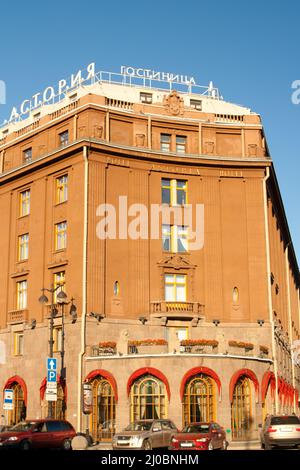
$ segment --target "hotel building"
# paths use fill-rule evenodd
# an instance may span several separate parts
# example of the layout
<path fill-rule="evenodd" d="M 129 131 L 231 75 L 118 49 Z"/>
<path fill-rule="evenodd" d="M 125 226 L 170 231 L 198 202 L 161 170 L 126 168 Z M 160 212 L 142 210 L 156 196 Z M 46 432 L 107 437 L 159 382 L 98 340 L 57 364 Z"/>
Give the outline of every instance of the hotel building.
<path fill-rule="evenodd" d="M 67 418 L 79 430 L 88 429 L 96 439 L 109 439 L 115 431 L 140 418 L 171 418 L 180 429 L 187 422 L 214 420 L 227 429 L 229 439 L 258 438 L 258 423 L 270 412 L 299 412 L 300 367 L 295 346 L 300 338 L 299 311 L 299 270 L 277 181 L 260 116 L 250 109 L 224 101 L 215 89 L 161 82 L 152 83 L 147 79 L 133 80 L 123 74 L 99 74 L 64 94 L 64 98 L 32 110 L 26 119 L 11 122 L 0 128 L 0 211 L 1 217 L 0 248 L 1 257 L 0 286 L 0 388 L 14 391 L 14 408 L 3 412 L 8 423 L 15 423 L 24 418 L 47 417 L 46 382 L 46 359 L 49 355 L 49 342 L 53 333 L 53 354 L 58 360 L 57 401 L 53 402 L 53 415 Z M 159 237 L 131 237 L 121 230 L 118 215 L 125 202 L 128 208 L 128 226 L 133 219 L 136 203 L 147 209 L 146 221 L 151 222 L 151 208 L 155 205 L 172 210 L 168 223 L 159 218 Z M 188 237 L 192 227 L 176 218 L 189 205 L 195 222 L 197 204 L 201 207 L 203 246 L 193 249 Z M 104 203 L 116 209 L 117 235 L 107 226 L 108 238 L 100 236 Z M 92 386 L 92 405 L 90 415 L 82 412 L 83 382 Z M 38 302 L 43 289 L 55 290 L 54 294 L 44 291 L 53 307 Z M 60 289 L 67 294 L 68 303 L 59 304 Z"/>

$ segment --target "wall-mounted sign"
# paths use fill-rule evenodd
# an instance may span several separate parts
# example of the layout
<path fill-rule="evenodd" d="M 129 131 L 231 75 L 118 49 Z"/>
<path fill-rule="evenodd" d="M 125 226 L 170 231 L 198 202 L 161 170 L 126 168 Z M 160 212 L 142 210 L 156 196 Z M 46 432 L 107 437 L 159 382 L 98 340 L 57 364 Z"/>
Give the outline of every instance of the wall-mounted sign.
<path fill-rule="evenodd" d="M 92 387 L 90 384 L 86 383 L 84 383 L 83 386 L 83 413 L 86 414 L 90 414 L 92 411 Z"/>
<path fill-rule="evenodd" d="M 95 63 L 90 63 L 85 70 L 79 70 L 75 73 L 71 75 L 70 79 L 63 79 L 59 80 L 56 86 L 49 86 L 45 88 L 42 92 L 37 93 L 30 98 L 24 100 L 21 104 L 19 108 L 13 107 L 10 115 L 9 122 L 11 122 L 17 119 L 23 115 L 28 115 L 29 112 L 42 105 L 47 104 L 54 101 L 55 97 L 57 97 L 70 90 L 79 86 L 82 82 L 90 79 L 95 76 Z"/>
<path fill-rule="evenodd" d="M 6 389 L 4 390 L 4 394 L 3 409 L 6 410 L 13 410 L 14 407 L 13 402 L 13 390 L 11 389 Z"/>
<path fill-rule="evenodd" d="M 137 68 L 129 66 L 121 66 L 121 74 L 132 77 L 148 79 L 149 80 L 155 80 L 172 82 L 179 83 L 186 85 L 196 85 L 194 77 L 186 76 L 188 75 L 174 74 L 175 73 L 157 71 L 150 69 Z"/>

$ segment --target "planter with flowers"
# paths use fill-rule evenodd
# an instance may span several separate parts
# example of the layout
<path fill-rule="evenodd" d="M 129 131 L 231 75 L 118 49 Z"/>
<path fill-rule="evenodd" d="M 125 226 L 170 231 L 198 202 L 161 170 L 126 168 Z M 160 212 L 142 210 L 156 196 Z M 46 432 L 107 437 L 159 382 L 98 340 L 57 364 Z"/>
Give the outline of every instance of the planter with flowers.
<path fill-rule="evenodd" d="M 116 354 L 116 342 L 112 341 L 108 341 L 106 342 L 99 342 L 98 346 L 99 354 L 100 355 L 112 355 Z"/>
<path fill-rule="evenodd" d="M 217 350 L 219 342 L 217 340 L 207 339 L 189 339 L 185 340 L 180 341 L 180 348 L 181 352 L 190 353 L 215 353 L 219 352 Z"/>
<path fill-rule="evenodd" d="M 253 353 L 254 345 L 253 343 L 238 341 L 232 340 L 228 342 L 228 343 L 231 350 L 230 352 L 233 354 L 240 355 L 252 355 Z"/>
<path fill-rule="evenodd" d="M 128 354 L 160 354 L 168 352 L 168 342 L 164 339 L 144 339 L 140 340 L 128 340 Z"/>

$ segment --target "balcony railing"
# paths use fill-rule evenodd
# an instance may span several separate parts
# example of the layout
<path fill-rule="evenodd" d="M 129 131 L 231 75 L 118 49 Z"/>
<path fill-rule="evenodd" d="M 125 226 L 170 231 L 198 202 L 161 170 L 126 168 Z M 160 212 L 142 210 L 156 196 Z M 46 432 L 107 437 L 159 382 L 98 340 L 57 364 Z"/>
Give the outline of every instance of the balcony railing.
<path fill-rule="evenodd" d="M 180 302 L 176 301 L 172 302 L 166 301 L 152 301 L 151 304 L 151 313 L 156 314 L 174 314 L 178 313 L 198 315 L 204 315 L 204 305 L 198 302 Z"/>
<path fill-rule="evenodd" d="M 17 310 L 9 311 L 8 314 L 8 323 L 12 324 L 13 323 L 21 323 L 27 321 L 28 317 L 28 310 L 26 309 L 20 309 L 22 310 Z"/>

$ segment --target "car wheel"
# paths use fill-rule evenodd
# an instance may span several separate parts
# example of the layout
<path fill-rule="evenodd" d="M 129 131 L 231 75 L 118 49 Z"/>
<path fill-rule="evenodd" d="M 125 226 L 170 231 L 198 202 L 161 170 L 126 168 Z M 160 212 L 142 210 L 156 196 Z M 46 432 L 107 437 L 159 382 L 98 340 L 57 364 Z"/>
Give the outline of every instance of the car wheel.
<path fill-rule="evenodd" d="M 208 445 L 208 450 L 210 450 L 210 451 L 214 450 L 213 444 L 211 440 Z"/>
<path fill-rule="evenodd" d="M 62 444 L 62 449 L 68 451 L 68 450 L 72 450 L 71 440 L 69 439 L 65 439 Z"/>
<path fill-rule="evenodd" d="M 30 450 L 31 446 L 30 442 L 28 440 L 24 440 L 20 442 L 19 448 L 22 450 Z"/>
<path fill-rule="evenodd" d="M 225 438 L 222 444 L 222 450 L 226 451 L 228 446 L 228 444 L 226 440 Z"/>
<path fill-rule="evenodd" d="M 151 442 L 149 440 L 145 440 L 143 444 L 143 450 L 151 450 L 152 448 Z"/>

